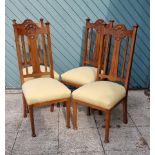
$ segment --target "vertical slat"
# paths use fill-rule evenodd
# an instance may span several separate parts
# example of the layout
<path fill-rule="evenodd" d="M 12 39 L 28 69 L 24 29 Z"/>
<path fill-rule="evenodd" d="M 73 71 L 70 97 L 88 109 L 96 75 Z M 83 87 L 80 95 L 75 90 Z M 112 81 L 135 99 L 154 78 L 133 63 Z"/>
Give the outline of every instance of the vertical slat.
<path fill-rule="evenodd" d="M 41 49 L 40 37 L 38 35 L 37 43 L 38 41 L 38 50 L 40 65 L 42 62 L 43 58 L 42 54 Z"/>
<path fill-rule="evenodd" d="M 105 35 L 104 35 L 103 31 L 99 32 L 101 33 L 101 37 L 99 46 L 100 46 L 99 50 L 100 49 L 99 53 L 98 66 L 96 79 L 97 81 L 100 77 L 98 76 L 102 73 L 101 72 L 102 67 L 101 69 L 102 63 L 102 54 L 104 53 L 102 53 L 104 46 Z"/>
<path fill-rule="evenodd" d="M 45 72 L 47 72 L 47 58 L 46 53 L 46 49 L 45 45 L 46 47 L 45 41 L 45 37 L 43 33 L 41 34 L 42 38 L 42 45 L 44 56 L 44 62 L 45 68 Z M 44 19 L 40 19 L 41 24 L 42 28 L 44 27 L 43 20 Z"/>
<path fill-rule="evenodd" d="M 37 36 L 31 36 L 29 37 L 30 39 L 30 47 L 34 50 L 31 50 L 31 57 L 33 69 L 33 73 L 35 74 L 36 72 L 37 74 L 41 72 L 40 69 L 40 65 L 38 53 L 36 39 L 35 37 Z"/>
<path fill-rule="evenodd" d="M 101 37 L 100 32 L 96 31 L 96 38 L 94 51 L 93 55 L 93 59 L 92 64 L 97 65 L 98 57 L 99 53 L 99 49 L 100 37 L 100 35 Z"/>
<path fill-rule="evenodd" d="M 47 35 L 48 49 L 49 56 L 50 66 L 50 72 L 51 78 L 54 78 L 54 74 L 53 63 L 52 52 L 51 43 L 50 30 L 49 26 L 49 22 L 47 22 L 46 25 Z"/>
<path fill-rule="evenodd" d="M 104 65 L 103 70 L 103 74 L 105 74 L 107 70 L 108 61 L 110 49 L 110 45 L 109 45 L 111 40 L 110 39 L 110 35 L 106 35 L 108 36 L 104 36 L 107 38 L 103 40 L 106 40 L 105 50 L 104 54 L 105 53 L 104 57 L 104 61 L 103 62 L 104 64 L 103 67 Z"/>
<path fill-rule="evenodd" d="M 24 64 L 25 62 L 24 66 L 26 67 L 26 74 L 28 74 L 28 68 L 27 59 L 26 50 L 25 46 L 24 35 L 21 35 L 22 48 L 24 59 Z"/>
<path fill-rule="evenodd" d="M 93 28 L 90 28 L 90 33 L 89 46 L 87 53 L 88 64 L 89 62 L 90 64 L 90 55 L 92 42 L 92 34 Z"/>
<path fill-rule="evenodd" d="M 124 74 L 124 71 L 126 62 L 126 58 L 128 47 L 129 37 L 126 37 L 126 44 L 124 50 L 123 61 L 121 74 L 121 78 L 123 78 Z"/>
<path fill-rule="evenodd" d="M 110 74 L 113 78 L 114 79 L 118 77 L 118 70 L 119 56 L 120 50 L 121 40 L 114 39 L 114 47 L 113 52 L 112 56 L 113 54 L 112 58 L 110 70 Z"/>
<path fill-rule="evenodd" d="M 82 65 L 85 65 L 86 58 L 87 52 L 88 38 L 88 31 L 89 29 L 87 27 L 87 23 L 89 23 L 90 19 L 88 17 L 86 20 L 86 30 L 85 34 L 84 47 L 84 52 L 83 56 Z"/>
<path fill-rule="evenodd" d="M 30 56 L 30 63 L 32 66 L 32 60 L 31 59 L 32 55 L 30 42 L 30 38 L 28 36 L 27 38 L 28 44 L 28 48 Z"/>

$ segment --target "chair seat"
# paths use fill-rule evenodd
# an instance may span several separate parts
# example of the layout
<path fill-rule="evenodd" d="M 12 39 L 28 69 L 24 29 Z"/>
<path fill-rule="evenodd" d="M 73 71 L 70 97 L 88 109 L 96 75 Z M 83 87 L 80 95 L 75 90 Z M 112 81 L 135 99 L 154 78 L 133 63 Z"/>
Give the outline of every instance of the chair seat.
<path fill-rule="evenodd" d="M 83 66 L 81 67 L 75 68 L 66 72 L 61 75 L 61 78 L 63 82 L 67 82 L 75 84 L 82 85 L 92 82 L 96 80 L 97 68 L 88 66 Z"/>
<path fill-rule="evenodd" d="M 97 81 L 85 85 L 75 90 L 72 94 L 73 99 L 79 100 L 79 101 L 88 103 L 89 104 L 94 105 L 100 107 L 104 109 L 110 109 L 115 106 L 118 102 L 124 98 L 126 94 L 126 89 L 121 85 L 113 82 L 105 81 Z"/>
<path fill-rule="evenodd" d="M 54 78 L 58 80 L 59 80 L 59 75 L 55 70 L 54 72 Z M 45 66 L 44 65 L 40 65 L 40 68 L 41 72 L 45 72 Z M 33 70 L 32 66 L 29 66 L 28 69 L 28 73 L 31 74 Z M 24 78 L 24 81 L 26 81 L 34 79 L 33 77 L 27 77 L 29 78 Z M 23 68 L 23 75 L 26 75 L 26 68 Z M 49 75 L 44 75 L 41 77 L 49 77 Z M 50 70 L 50 69 L 48 66 L 47 69 L 48 73 Z"/>
<path fill-rule="evenodd" d="M 23 86 L 22 84 L 22 89 L 26 100 L 28 105 L 32 105 L 32 104 L 44 102 L 49 101 L 60 99 L 67 98 L 69 98 L 71 94 L 71 91 L 63 84 L 57 80 L 56 79 L 48 78 L 38 78 L 24 82 Z"/>

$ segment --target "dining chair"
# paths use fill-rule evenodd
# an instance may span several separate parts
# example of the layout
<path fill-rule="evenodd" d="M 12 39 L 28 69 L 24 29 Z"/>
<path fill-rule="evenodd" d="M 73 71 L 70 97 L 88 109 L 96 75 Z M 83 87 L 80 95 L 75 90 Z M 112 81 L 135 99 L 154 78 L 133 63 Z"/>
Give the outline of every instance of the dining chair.
<path fill-rule="evenodd" d="M 84 44 L 84 48 L 82 62 L 82 66 L 72 69 L 62 74 L 61 75 L 61 81 L 65 84 L 71 86 L 75 87 L 73 88 L 78 88 L 81 86 L 94 81 L 96 80 L 97 72 L 97 68 L 99 56 L 99 46 L 100 36 L 100 32 L 98 32 L 100 26 L 111 27 L 113 26 L 113 20 L 110 21 L 109 24 L 107 24 L 101 19 L 96 20 L 96 22 L 92 23 L 88 17 L 86 20 L 86 26 Z M 88 108 L 88 110 L 87 114 L 90 115 L 90 108 Z M 109 41 L 109 46 L 110 44 L 110 39 Z"/>
<path fill-rule="evenodd" d="M 31 74 L 33 71 L 33 69 L 30 58 L 30 54 L 31 48 L 29 44 L 29 39 L 24 38 L 24 35 L 21 35 L 21 40 L 17 42 L 16 43 L 16 48 L 18 43 L 19 45 L 17 46 L 21 47 L 22 51 L 21 55 L 22 59 L 23 60 L 20 60 L 18 52 L 17 51 L 18 62 L 20 77 L 21 86 L 25 81 L 31 80 L 35 78 L 34 76 L 27 77 L 26 75 L 29 73 Z M 43 38 L 42 41 L 40 37 L 38 37 L 36 38 L 37 42 L 37 45 L 39 57 L 40 63 L 40 68 L 42 72 L 45 72 L 45 70 L 50 70 L 49 66 L 47 65 L 46 58 L 46 54 L 44 58 L 45 49 L 44 40 Z M 23 102 L 23 117 L 26 117 L 28 112 L 28 109 L 24 98 L 22 94 Z M 30 19 L 28 19 L 21 23 L 24 26 L 22 27 L 27 27 L 25 26 L 31 23 L 35 23 Z M 41 18 L 39 23 L 37 23 L 35 24 L 39 27 L 42 27 L 44 23 L 43 24 L 43 19 Z M 54 78 L 58 80 L 59 80 L 59 75 L 54 69 Z M 50 77 L 50 75 L 42 75 L 42 77 Z M 20 66 L 19 62 L 22 61 L 22 65 Z M 52 111 L 54 107 L 52 105 L 51 111 Z"/>
<path fill-rule="evenodd" d="M 70 98 L 71 92 L 66 86 L 56 79 L 54 79 L 54 74 L 51 43 L 49 23 L 49 22 L 45 23 L 45 25 L 41 19 L 41 25 L 39 26 L 35 23 L 32 21 L 28 19 L 23 22 L 24 23 L 18 24 L 17 25 L 16 20 L 13 20 L 13 25 L 15 37 L 16 46 L 18 58 L 18 62 L 22 88 L 24 101 L 24 112 L 26 112 L 26 105 L 28 105 L 30 120 L 32 132 L 32 136 L 34 137 L 36 136 L 35 129 L 34 121 L 33 110 L 36 107 L 40 107 L 49 105 L 53 105 L 58 102 L 64 102 L 66 105 L 67 126 L 69 129 L 70 125 Z M 42 42 L 42 56 L 43 60 L 41 60 L 41 57 L 39 53 L 40 52 L 38 46 L 38 41 L 39 37 Z M 34 78 L 30 80 L 23 80 L 26 78 Z M 29 67 L 33 68 L 31 69 L 33 70 L 29 71 Z M 24 75 L 23 66 L 25 70 L 25 74 Z M 28 44 L 28 48 L 26 48 L 26 44 Z M 41 63 L 43 63 L 42 67 L 40 67 Z M 44 69 L 41 68 L 44 67 Z"/>
<path fill-rule="evenodd" d="M 110 121 L 111 111 L 121 102 L 123 106 L 123 122 L 126 123 L 128 122 L 127 115 L 127 100 L 128 94 L 129 82 L 134 51 L 137 30 L 138 26 L 133 26 L 133 28 L 129 30 L 122 24 L 117 24 L 112 28 L 102 27 L 101 31 L 102 37 L 100 44 L 100 49 L 105 49 L 104 56 L 100 51 L 99 58 L 97 74 L 97 81 L 87 84 L 75 90 L 72 94 L 73 113 L 74 123 L 74 129 L 77 129 L 77 104 L 80 104 L 86 106 L 103 111 L 105 114 L 105 138 L 104 142 L 107 143 L 109 142 L 109 133 Z M 105 37 L 111 37 L 111 43 L 110 52 L 106 52 L 108 48 L 107 44 L 102 41 Z M 108 69 L 106 71 L 102 70 L 102 61 L 103 63 L 103 67 Z M 106 56 L 110 53 L 109 58 Z M 101 60 L 104 59 L 104 61 Z"/>

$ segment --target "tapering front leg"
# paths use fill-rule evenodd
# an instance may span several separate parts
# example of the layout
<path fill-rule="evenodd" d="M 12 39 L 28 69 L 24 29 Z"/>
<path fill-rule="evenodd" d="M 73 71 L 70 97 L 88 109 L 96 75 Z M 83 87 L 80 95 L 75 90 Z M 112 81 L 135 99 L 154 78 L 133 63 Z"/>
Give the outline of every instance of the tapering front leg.
<path fill-rule="evenodd" d="M 50 111 L 53 112 L 54 110 L 54 105 L 53 103 L 50 107 Z"/>
<path fill-rule="evenodd" d="M 70 100 L 66 101 L 66 111 L 67 115 L 66 113 L 67 118 L 66 121 L 67 121 L 66 125 L 69 129 L 70 127 Z"/>
<path fill-rule="evenodd" d="M 27 116 L 27 104 L 23 93 L 22 92 L 23 104 L 23 117 L 26 118 Z"/>
<path fill-rule="evenodd" d="M 123 121 L 126 125 L 128 123 L 127 110 L 127 97 L 125 97 L 125 100 L 124 98 L 122 105 L 123 103 Z"/>
<path fill-rule="evenodd" d="M 109 135 L 110 121 L 110 116 L 111 114 L 109 110 L 107 112 L 106 110 L 105 117 L 105 138 L 104 142 L 107 143 L 109 142 Z"/>
<path fill-rule="evenodd" d="M 33 113 L 33 106 L 29 106 L 29 110 L 30 120 L 32 133 L 32 137 L 36 137 L 35 130 L 34 120 Z"/>
<path fill-rule="evenodd" d="M 73 99 L 72 98 L 73 111 L 73 128 L 76 129 L 77 129 L 77 105 L 75 100 Z"/>

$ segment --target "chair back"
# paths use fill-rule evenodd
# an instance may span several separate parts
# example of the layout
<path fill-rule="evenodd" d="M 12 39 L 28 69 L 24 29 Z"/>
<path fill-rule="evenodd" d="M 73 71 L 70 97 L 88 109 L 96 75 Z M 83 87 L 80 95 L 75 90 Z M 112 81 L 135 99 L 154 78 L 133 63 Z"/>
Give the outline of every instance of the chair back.
<path fill-rule="evenodd" d="M 101 34 L 100 31 L 99 32 L 101 26 L 106 27 L 112 27 L 113 25 L 113 21 L 110 21 L 109 24 L 106 24 L 103 19 L 98 19 L 95 23 L 91 23 L 89 18 L 87 18 L 86 21 L 86 29 L 85 33 L 84 50 L 82 64 L 83 65 L 89 65 L 97 67 L 98 63 L 99 54 L 99 50 L 100 46 L 99 46 Z M 110 39 L 109 42 L 110 44 Z"/>
<path fill-rule="evenodd" d="M 114 28 L 102 27 L 102 30 L 101 28 L 102 38 L 100 44 L 100 51 L 104 50 L 104 54 L 101 52 L 100 53 L 98 65 L 97 78 L 99 80 L 108 79 L 108 80 L 122 83 L 125 87 L 127 91 L 128 90 L 130 74 L 131 74 L 131 70 L 133 57 L 135 44 L 136 39 L 136 35 L 138 26 L 132 26 L 134 27 L 130 30 L 129 30 L 122 24 L 118 24 L 113 27 Z M 108 42 L 104 42 L 105 38 L 108 39 L 108 38 L 112 40 L 111 41 L 110 52 L 109 50 L 109 46 Z M 107 68 L 107 70 L 103 70 L 103 68 Z"/>
<path fill-rule="evenodd" d="M 24 81 L 24 78 L 33 77 L 37 78 L 42 76 L 44 75 L 48 75 L 52 78 L 54 77 L 53 68 L 52 50 L 51 45 L 50 31 L 49 24 L 48 22 L 44 24 L 42 19 L 40 19 L 40 23 L 35 23 L 31 20 L 30 19 L 26 19 L 23 23 L 19 24 L 16 23 L 16 20 L 13 20 L 13 24 L 15 39 L 17 53 L 19 69 L 20 73 L 21 83 L 22 85 Z M 23 68 L 25 68 L 26 72 L 27 73 L 23 73 Z M 32 67 L 31 73 L 28 67 Z M 45 68 L 43 69 L 42 70 L 40 66 L 41 65 Z"/>

